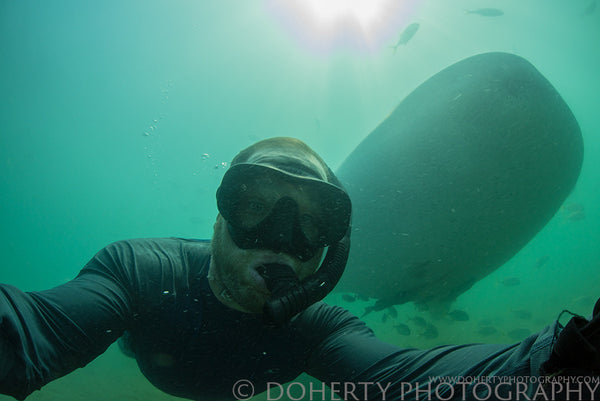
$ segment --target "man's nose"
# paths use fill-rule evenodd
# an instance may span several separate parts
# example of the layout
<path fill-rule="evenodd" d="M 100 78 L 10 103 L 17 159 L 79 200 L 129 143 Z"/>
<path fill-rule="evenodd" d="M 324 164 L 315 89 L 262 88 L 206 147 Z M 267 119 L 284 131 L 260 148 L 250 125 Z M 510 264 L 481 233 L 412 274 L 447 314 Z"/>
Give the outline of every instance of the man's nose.
<path fill-rule="evenodd" d="M 276 222 L 275 227 L 277 227 L 275 245 L 276 251 L 285 252 L 291 251 L 293 247 L 294 236 L 294 232 L 298 207 L 295 201 L 290 198 L 280 200 L 278 207 L 278 212 L 276 216 Z"/>

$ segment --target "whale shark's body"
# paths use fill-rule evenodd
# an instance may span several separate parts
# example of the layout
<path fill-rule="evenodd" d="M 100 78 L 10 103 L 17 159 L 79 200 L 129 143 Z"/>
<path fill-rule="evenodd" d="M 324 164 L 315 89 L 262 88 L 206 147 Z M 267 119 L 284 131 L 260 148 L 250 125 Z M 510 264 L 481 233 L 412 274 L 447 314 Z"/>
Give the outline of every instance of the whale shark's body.
<path fill-rule="evenodd" d="M 574 186 L 582 166 L 583 148 L 581 132 L 575 117 L 552 85 L 525 59 L 508 53 L 487 53 L 465 59 L 441 71 L 416 88 L 346 159 L 337 172 L 353 200 L 353 225 L 351 253 L 347 269 L 337 289 L 376 298 L 381 308 L 411 301 L 424 305 L 447 304 L 513 256 L 552 218 Z"/>

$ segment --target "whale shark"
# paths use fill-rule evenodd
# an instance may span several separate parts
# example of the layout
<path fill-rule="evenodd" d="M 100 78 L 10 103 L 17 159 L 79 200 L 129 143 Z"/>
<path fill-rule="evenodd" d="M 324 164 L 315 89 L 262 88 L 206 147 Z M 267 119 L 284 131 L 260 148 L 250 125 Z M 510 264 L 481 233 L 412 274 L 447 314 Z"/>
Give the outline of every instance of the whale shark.
<path fill-rule="evenodd" d="M 384 309 L 391 305 L 412 302 L 422 307 L 444 310 L 459 295 L 509 260 L 539 232 L 558 210 L 575 185 L 581 169 L 583 157 L 583 141 L 579 125 L 571 110 L 552 84 L 526 59 L 510 53 L 493 52 L 472 56 L 457 62 L 429 78 L 403 99 L 387 118 L 368 135 L 343 162 L 336 173 L 349 193 L 353 204 L 352 243 L 347 269 L 335 290 L 376 299 L 373 310 Z"/>

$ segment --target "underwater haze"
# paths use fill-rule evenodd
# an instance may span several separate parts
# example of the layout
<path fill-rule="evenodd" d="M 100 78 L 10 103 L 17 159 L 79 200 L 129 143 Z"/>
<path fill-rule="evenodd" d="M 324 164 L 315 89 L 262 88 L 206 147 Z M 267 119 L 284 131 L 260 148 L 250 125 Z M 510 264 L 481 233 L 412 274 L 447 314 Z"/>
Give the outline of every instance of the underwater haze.
<path fill-rule="evenodd" d="M 410 303 L 367 314 L 364 318 L 380 338 L 401 346 L 427 348 L 442 344 L 472 342 L 513 343 L 553 322 L 564 308 L 588 316 L 600 292 L 600 137 L 600 13 L 595 0 L 356 0 L 345 4 L 335 0 L 163 0 L 46 1 L 0 0 L 0 281 L 32 292 L 70 281 L 97 251 L 116 240 L 141 237 L 210 238 L 216 214 L 215 191 L 230 161 L 239 150 L 261 139 L 276 136 L 295 136 L 313 147 L 335 171 L 355 148 L 419 84 L 446 67 L 469 56 L 490 51 L 512 52 L 530 61 L 557 89 L 579 122 L 584 140 L 584 163 L 575 188 L 549 223 L 512 259 L 457 298 L 447 315 L 436 316 Z M 92 363 L 32 394 L 27 400 L 176 400 L 150 385 L 130 360 L 114 346 Z M 374 300 L 336 291 L 327 298 L 361 316 Z"/>

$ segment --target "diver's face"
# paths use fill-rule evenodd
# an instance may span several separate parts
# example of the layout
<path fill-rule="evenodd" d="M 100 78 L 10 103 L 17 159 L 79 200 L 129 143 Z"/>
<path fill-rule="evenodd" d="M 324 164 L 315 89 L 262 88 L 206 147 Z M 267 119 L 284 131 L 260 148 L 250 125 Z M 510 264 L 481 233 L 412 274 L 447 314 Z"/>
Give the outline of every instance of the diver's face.
<path fill-rule="evenodd" d="M 270 296 L 270 293 L 263 278 L 257 273 L 257 268 L 264 264 L 271 263 L 285 264 L 291 267 L 301 280 L 317 270 L 323 251 L 322 247 L 311 259 L 301 261 L 297 258 L 285 253 L 279 253 L 266 249 L 241 249 L 233 241 L 229 233 L 225 219 L 219 213 L 214 228 L 214 232 L 211 247 L 212 257 L 209 275 L 209 280 L 211 288 L 219 300 L 232 308 L 251 313 L 261 313 L 264 305 Z"/>

